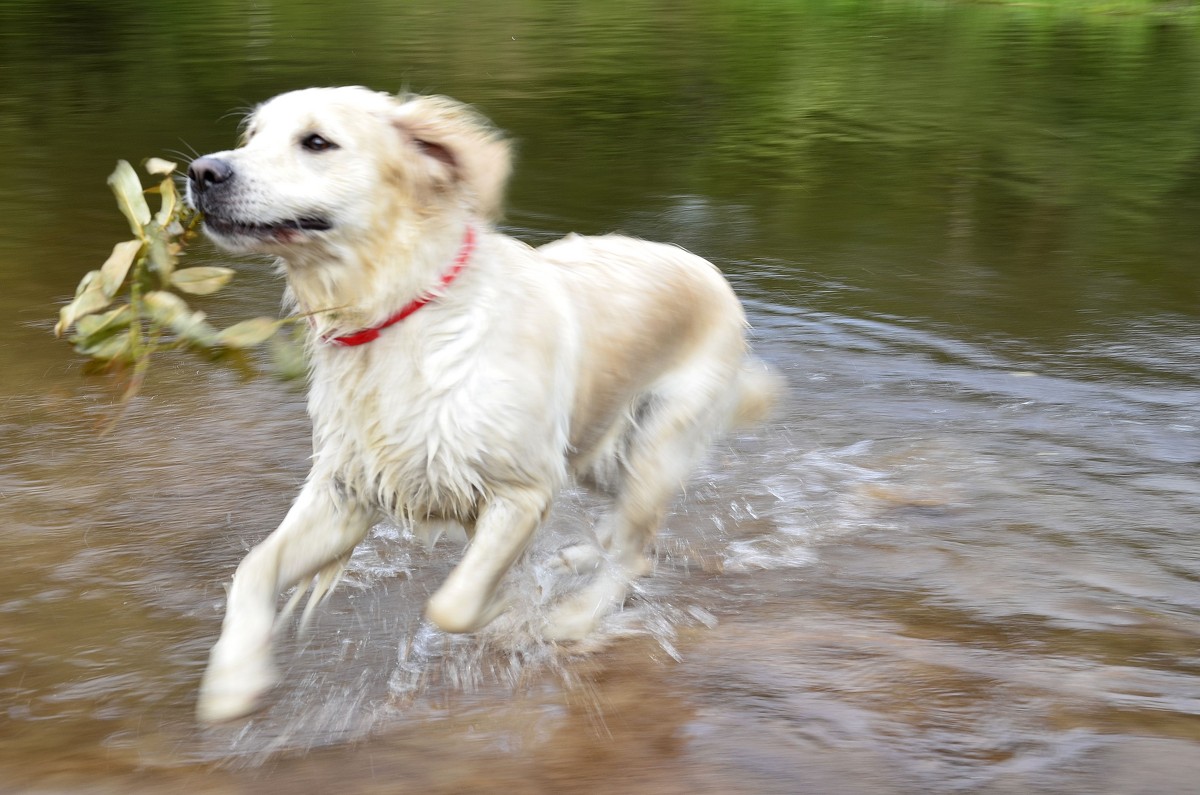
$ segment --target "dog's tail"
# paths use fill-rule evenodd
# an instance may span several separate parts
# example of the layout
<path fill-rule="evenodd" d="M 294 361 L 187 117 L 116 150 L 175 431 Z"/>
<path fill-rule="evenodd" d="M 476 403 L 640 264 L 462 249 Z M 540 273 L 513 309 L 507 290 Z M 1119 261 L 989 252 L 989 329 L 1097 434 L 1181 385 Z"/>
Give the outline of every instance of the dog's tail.
<path fill-rule="evenodd" d="M 742 366 L 738 381 L 738 393 L 731 424 L 734 428 L 747 426 L 759 423 L 767 417 L 778 402 L 784 390 L 785 384 L 784 379 L 775 371 L 763 362 L 753 357 L 747 357 Z"/>

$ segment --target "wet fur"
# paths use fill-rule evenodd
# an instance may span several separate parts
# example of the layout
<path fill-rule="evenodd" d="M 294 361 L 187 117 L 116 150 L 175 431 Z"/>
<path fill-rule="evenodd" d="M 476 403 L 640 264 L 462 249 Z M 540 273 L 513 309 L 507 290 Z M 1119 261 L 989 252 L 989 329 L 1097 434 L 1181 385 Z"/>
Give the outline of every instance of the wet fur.
<path fill-rule="evenodd" d="M 710 440 L 733 422 L 762 416 L 776 391 L 774 377 L 748 356 L 741 305 L 715 266 L 677 247 L 616 236 L 566 238 L 535 250 L 494 230 L 510 165 L 509 143 L 485 120 L 463 104 L 442 97 L 395 97 L 358 88 L 293 91 L 262 105 L 248 121 L 242 148 L 212 155 L 233 169 L 230 180 L 202 191 L 193 178 L 191 200 L 210 217 L 264 225 L 309 216 L 328 220 L 327 231 L 284 231 L 268 236 L 210 233 L 220 246 L 278 255 L 297 311 L 312 317 L 309 408 L 315 437 L 312 469 L 297 500 L 277 530 L 249 553 L 234 575 L 221 634 L 201 685 L 198 715 L 211 722 L 253 711 L 277 677 L 270 655 L 278 593 L 317 577 L 316 598 L 331 588 L 354 547 L 379 520 L 410 523 L 428 537 L 460 525 L 471 538 L 461 561 L 426 605 L 426 616 L 446 631 L 467 633 L 486 624 L 506 608 L 499 581 L 524 550 L 563 485 L 571 476 L 611 495 L 613 507 L 596 525 L 600 547 L 565 550 L 564 565 L 596 571 L 589 585 L 554 608 L 543 630 L 548 638 L 580 639 L 625 598 L 630 579 L 648 571 L 646 552 L 667 505 Z M 433 285 L 455 257 L 470 225 L 479 239 L 465 270 L 444 295 L 367 345 L 347 349 L 323 339 L 372 326 Z M 313 153 L 299 144 L 314 132 L 337 148 Z"/>

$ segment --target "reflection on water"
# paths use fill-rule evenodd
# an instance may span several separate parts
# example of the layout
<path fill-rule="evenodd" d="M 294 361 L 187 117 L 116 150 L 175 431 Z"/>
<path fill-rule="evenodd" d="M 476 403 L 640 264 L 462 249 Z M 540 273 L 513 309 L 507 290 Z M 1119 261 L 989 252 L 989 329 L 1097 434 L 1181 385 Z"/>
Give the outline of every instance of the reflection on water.
<path fill-rule="evenodd" d="M 470 15 L 365 2 L 335 19 L 310 4 L 216 4 L 185 36 L 169 8 L 116 2 L 82 28 L 70 6 L 7 5 L 0 59 L 0 203 L 0 307 L 10 319 L 0 343 L 0 545 L 10 562 L 0 596 L 0 791 L 284 790 L 415 791 L 1184 792 L 1200 773 L 1200 560 L 1192 537 L 1200 512 L 1196 281 L 1200 90 L 1195 28 L 1164 22 L 899 3 L 768 4 L 731 14 L 718 4 L 681 9 L 494 3 Z M 123 231 L 102 183 L 115 158 L 227 146 L 234 122 L 221 114 L 285 88 L 334 81 L 445 91 L 478 103 L 522 142 L 508 228 L 533 243 L 579 228 L 674 240 L 719 262 L 747 301 L 759 350 L 788 376 L 789 400 L 769 426 L 719 444 L 667 521 L 654 574 L 584 647 L 555 648 L 528 630 L 564 583 L 545 562 L 588 524 L 589 497 L 570 493 L 511 582 L 522 606 L 484 633 L 451 638 L 421 621 L 421 605 L 457 558 L 452 543 L 426 550 L 399 528 L 377 527 L 308 636 L 282 642 L 286 681 L 267 710 L 242 725 L 200 730 L 191 719 L 196 683 L 223 609 L 223 584 L 239 559 L 282 515 L 307 469 L 308 429 L 300 390 L 179 359 L 161 367 L 114 435 L 96 436 L 113 396 L 48 336 L 53 306 Z M 280 287 L 261 263 L 245 264 L 237 301 L 212 305 L 213 314 L 242 317 L 274 306 Z"/>

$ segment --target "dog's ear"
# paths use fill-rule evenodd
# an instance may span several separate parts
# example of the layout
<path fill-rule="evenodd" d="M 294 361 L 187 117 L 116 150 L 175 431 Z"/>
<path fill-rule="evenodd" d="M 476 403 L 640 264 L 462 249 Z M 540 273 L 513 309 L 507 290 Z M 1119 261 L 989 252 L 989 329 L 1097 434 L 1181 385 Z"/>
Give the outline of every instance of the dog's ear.
<path fill-rule="evenodd" d="M 505 186 L 511 169 L 511 151 L 509 142 L 486 118 L 468 106 L 446 97 L 434 96 L 416 96 L 398 99 L 393 121 L 405 139 L 405 144 L 417 155 L 418 169 L 437 189 L 455 194 L 483 218 L 494 221 L 501 216 Z"/>

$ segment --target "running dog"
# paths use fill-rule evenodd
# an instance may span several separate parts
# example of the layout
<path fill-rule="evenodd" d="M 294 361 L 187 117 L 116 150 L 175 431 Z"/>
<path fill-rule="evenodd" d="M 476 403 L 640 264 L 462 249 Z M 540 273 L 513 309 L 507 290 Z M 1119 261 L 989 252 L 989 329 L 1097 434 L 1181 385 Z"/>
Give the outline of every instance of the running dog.
<path fill-rule="evenodd" d="M 236 718 L 255 710 L 277 679 L 271 646 L 279 593 L 315 580 L 306 613 L 331 589 L 359 541 L 380 520 L 404 523 L 435 540 L 447 527 L 460 527 L 470 539 L 459 563 L 426 604 L 426 617 L 447 632 L 469 632 L 484 626 L 505 609 L 500 580 L 522 554 L 569 477 L 611 496 L 612 508 L 596 525 L 597 544 L 563 550 L 563 561 L 593 578 L 581 590 L 552 607 L 543 630 L 549 640 L 578 640 L 624 601 L 632 579 L 649 571 L 647 552 L 664 512 L 709 441 L 733 424 L 761 418 L 777 390 L 777 378 L 748 354 L 743 311 L 729 284 L 712 264 L 677 247 L 618 236 L 576 235 L 534 249 L 495 230 L 511 161 L 509 143 L 489 122 L 464 104 L 437 96 L 394 96 L 358 87 L 301 89 L 269 100 L 250 115 L 239 148 L 197 158 L 188 170 L 188 196 L 212 240 L 225 250 L 278 256 L 295 310 L 309 319 L 310 379 L 308 402 L 314 445 L 311 472 L 282 524 L 240 562 L 229 590 L 224 623 L 201 684 L 197 715 L 206 723 Z"/>

